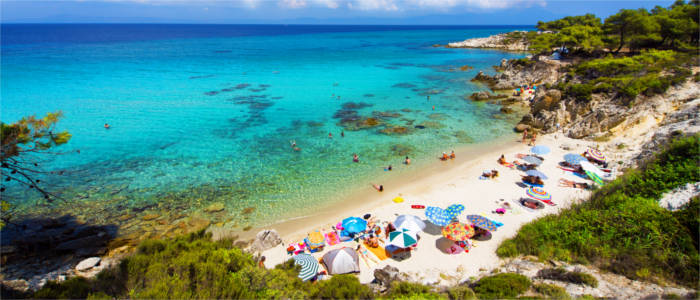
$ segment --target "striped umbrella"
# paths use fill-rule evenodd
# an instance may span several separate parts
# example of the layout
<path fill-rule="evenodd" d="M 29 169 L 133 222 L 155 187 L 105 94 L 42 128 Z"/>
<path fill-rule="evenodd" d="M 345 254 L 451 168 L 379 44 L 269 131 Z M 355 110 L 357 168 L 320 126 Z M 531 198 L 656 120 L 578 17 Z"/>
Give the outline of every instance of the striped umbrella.
<path fill-rule="evenodd" d="M 395 221 L 393 222 L 394 226 L 398 229 L 406 229 L 415 232 L 419 232 L 423 230 L 426 226 L 425 222 L 416 216 L 412 215 L 402 215 L 397 217 Z"/>
<path fill-rule="evenodd" d="M 551 151 L 549 147 L 544 145 L 537 145 L 539 146 L 535 146 L 530 149 L 531 153 L 539 155 L 544 155 L 550 153 Z"/>
<path fill-rule="evenodd" d="M 425 213 L 426 217 L 434 224 L 440 226 L 444 226 L 450 223 L 453 217 L 442 208 L 430 206 L 426 208 Z"/>
<path fill-rule="evenodd" d="M 523 158 L 524 161 L 529 163 L 531 164 L 540 165 L 542 164 L 542 160 L 533 156 L 529 156 L 529 155 Z"/>
<path fill-rule="evenodd" d="M 319 269 L 319 265 L 316 259 L 312 256 L 306 253 L 302 253 L 291 257 L 294 259 L 295 263 L 301 266 L 301 270 L 299 273 L 298 277 L 305 281 L 309 280 L 316 276 Z"/>
<path fill-rule="evenodd" d="M 469 215 L 468 214 L 467 219 L 473 225 L 490 231 L 494 231 L 497 230 L 497 225 L 491 220 L 482 216 L 478 215 Z"/>
<path fill-rule="evenodd" d="M 529 170 L 525 172 L 527 173 L 525 174 L 532 176 L 537 176 L 544 180 L 548 179 L 548 177 L 543 173 L 539 171 L 535 170 Z"/>
<path fill-rule="evenodd" d="M 564 160 L 570 164 L 573 165 L 577 165 L 581 163 L 582 161 L 586 161 L 588 160 L 584 157 L 578 154 L 569 153 L 569 154 L 564 155 Z"/>
<path fill-rule="evenodd" d="M 601 162 L 605 162 L 606 160 L 606 156 L 601 152 L 596 149 L 590 148 L 588 148 L 586 152 L 589 155 L 594 159 Z"/>
<path fill-rule="evenodd" d="M 592 180 L 597 184 L 601 186 L 605 185 L 604 184 L 601 177 L 600 178 L 597 174 L 587 170 L 585 170 L 585 172 L 591 180 Z"/>
<path fill-rule="evenodd" d="M 475 234 L 473 227 L 467 224 L 463 224 L 458 222 L 454 222 L 449 224 L 442 229 L 442 235 L 447 238 L 454 241 L 463 241 L 471 237 Z"/>
<path fill-rule="evenodd" d="M 533 199 L 543 201 L 548 201 L 552 198 L 550 194 L 543 189 L 538 187 L 530 187 L 526 192 L 527 196 L 528 196 Z"/>
<path fill-rule="evenodd" d="M 400 248 L 405 248 L 413 245 L 417 243 L 417 238 L 416 233 L 407 229 L 399 229 L 401 230 L 394 231 L 389 233 L 389 240 L 388 245 L 393 245 Z"/>
<path fill-rule="evenodd" d="M 453 204 L 449 206 L 445 211 L 453 218 L 459 215 L 465 209 L 464 205 L 460 204 Z"/>
<path fill-rule="evenodd" d="M 366 221 L 360 218 L 356 217 L 351 217 L 344 219 L 342 222 L 342 227 L 349 233 L 356 233 L 364 231 L 366 229 L 367 223 Z"/>
<path fill-rule="evenodd" d="M 603 178 L 607 177 L 607 174 L 595 165 L 587 161 L 580 163 L 581 167 L 586 171 L 588 171 L 597 175 L 602 179 Z"/>

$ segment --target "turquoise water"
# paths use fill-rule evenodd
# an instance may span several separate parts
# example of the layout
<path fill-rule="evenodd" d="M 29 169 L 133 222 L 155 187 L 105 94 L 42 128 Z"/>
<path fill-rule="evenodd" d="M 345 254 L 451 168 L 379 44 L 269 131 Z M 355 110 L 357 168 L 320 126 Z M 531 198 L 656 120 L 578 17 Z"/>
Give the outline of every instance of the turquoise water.
<path fill-rule="evenodd" d="M 436 48 L 431 46 L 511 30 L 515 28 L 415 28 L 392 30 L 325 32 L 231 36 L 149 37 L 135 40 L 50 42 L 2 42 L 2 120 L 10 123 L 25 115 L 61 110 L 65 115 L 58 128 L 70 131 L 74 138 L 60 150 L 71 153 L 50 158 L 43 166 L 47 170 L 66 170 L 65 175 L 46 178 L 50 188 L 70 201 L 70 206 L 60 201 L 54 207 L 70 207 L 106 221 L 128 211 L 159 209 L 187 214 L 217 202 L 225 203 L 225 214 L 215 216 L 221 221 L 237 220 L 242 225 L 264 224 L 310 210 L 386 174 L 382 167 L 392 163 L 397 174 L 404 171 L 403 157 L 408 154 L 418 166 L 444 151 L 469 144 L 495 139 L 510 132 L 515 120 L 499 112 L 499 105 L 471 102 L 465 97 L 484 87 L 468 81 L 480 70 L 488 71 L 503 58 L 514 58 L 522 55 L 489 50 Z M 38 203 L 39 195 L 16 189 L 5 193 L 29 205 Z M 256 209 L 243 218 L 241 211 L 249 206 Z M 295 140 L 301 151 L 293 151 L 289 140 Z M 353 152 L 359 155 L 361 163 L 352 163 Z M 462 65 L 472 66 L 472 70 L 460 71 Z M 108 123 L 113 127 L 106 131 L 102 124 Z"/>

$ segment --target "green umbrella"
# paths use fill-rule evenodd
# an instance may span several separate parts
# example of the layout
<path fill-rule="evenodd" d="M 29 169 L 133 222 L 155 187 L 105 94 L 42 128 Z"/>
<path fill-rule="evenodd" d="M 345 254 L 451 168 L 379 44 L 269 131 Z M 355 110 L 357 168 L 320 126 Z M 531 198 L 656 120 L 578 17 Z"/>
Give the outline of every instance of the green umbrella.
<path fill-rule="evenodd" d="M 318 273 L 319 265 L 318 261 L 312 256 L 306 253 L 302 253 L 292 257 L 296 263 L 302 267 L 298 277 L 305 281 L 312 279 Z"/>
<path fill-rule="evenodd" d="M 585 170 L 585 173 L 597 184 L 601 186 L 605 185 L 603 184 L 605 183 L 601 180 L 603 179 L 595 173 L 588 170 Z"/>
<path fill-rule="evenodd" d="M 417 238 L 416 233 L 411 231 L 407 229 L 399 229 L 401 230 L 394 231 L 389 233 L 389 240 L 388 245 L 392 245 L 396 246 L 400 248 L 405 248 L 413 245 L 417 243 Z"/>

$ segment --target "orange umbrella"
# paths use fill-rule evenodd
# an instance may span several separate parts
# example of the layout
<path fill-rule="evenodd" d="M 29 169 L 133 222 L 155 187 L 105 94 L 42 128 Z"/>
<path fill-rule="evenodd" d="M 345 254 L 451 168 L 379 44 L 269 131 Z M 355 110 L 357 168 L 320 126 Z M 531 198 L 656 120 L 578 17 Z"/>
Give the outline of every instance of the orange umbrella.
<path fill-rule="evenodd" d="M 447 238 L 454 241 L 463 241 L 471 237 L 475 234 L 473 227 L 467 224 L 463 224 L 458 222 L 454 222 L 449 224 L 442 229 L 442 235 Z"/>

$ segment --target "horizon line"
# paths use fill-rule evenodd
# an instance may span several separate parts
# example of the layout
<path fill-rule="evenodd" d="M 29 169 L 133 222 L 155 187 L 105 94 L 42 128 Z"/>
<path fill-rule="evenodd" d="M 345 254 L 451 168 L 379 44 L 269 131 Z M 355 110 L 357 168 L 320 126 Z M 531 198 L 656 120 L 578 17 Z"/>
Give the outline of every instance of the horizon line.
<path fill-rule="evenodd" d="M 88 24 L 97 25 L 263 25 L 286 26 L 293 26 L 297 25 L 310 26 L 406 26 L 434 26 L 438 27 L 455 26 L 534 26 L 534 24 L 417 24 L 413 25 L 409 24 L 327 24 L 305 23 L 168 23 L 170 22 L 156 23 L 128 22 L 0 22 L 0 25 L 26 25 L 30 24 L 39 25 L 90 25 Z"/>

